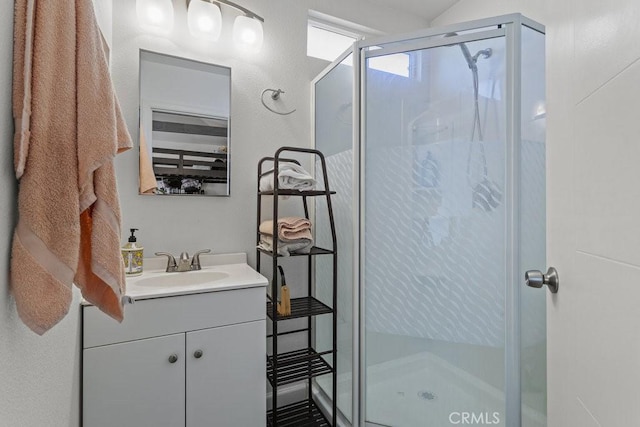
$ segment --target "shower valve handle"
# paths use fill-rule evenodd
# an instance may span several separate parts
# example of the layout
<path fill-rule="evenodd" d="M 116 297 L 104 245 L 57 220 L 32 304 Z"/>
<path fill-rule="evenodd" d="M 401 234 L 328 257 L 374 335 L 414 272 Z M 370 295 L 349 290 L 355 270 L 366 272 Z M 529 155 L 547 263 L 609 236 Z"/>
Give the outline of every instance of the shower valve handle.
<path fill-rule="evenodd" d="M 554 267 L 550 267 L 546 274 L 545 274 L 538 270 L 530 270 L 525 273 L 525 282 L 527 286 L 535 288 L 540 288 L 544 285 L 547 285 L 551 293 L 557 293 L 559 288 L 559 277 L 557 271 Z"/>

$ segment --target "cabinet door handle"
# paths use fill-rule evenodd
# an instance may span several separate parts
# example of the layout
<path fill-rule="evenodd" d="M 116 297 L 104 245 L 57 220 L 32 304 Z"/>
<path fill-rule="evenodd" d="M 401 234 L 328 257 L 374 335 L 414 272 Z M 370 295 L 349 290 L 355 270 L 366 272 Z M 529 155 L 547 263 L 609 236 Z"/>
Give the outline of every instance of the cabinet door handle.
<path fill-rule="evenodd" d="M 176 363 L 178 360 L 178 356 L 177 354 L 173 354 L 169 356 L 168 361 L 172 364 Z"/>
<path fill-rule="evenodd" d="M 203 355 L 203 351 L 201 350 L 197 350 L 194 352 L 194 356 L 196 359 L 200 359 Z"/>

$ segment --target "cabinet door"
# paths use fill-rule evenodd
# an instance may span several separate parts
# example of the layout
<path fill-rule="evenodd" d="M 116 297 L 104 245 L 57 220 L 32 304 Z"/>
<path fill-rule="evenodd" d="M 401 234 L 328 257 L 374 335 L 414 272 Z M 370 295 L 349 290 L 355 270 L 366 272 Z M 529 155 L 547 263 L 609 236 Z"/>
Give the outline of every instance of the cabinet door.
<path fill-rule="evenodd" d="M 264 426 L 266 421 L 266 354 L 265 321 L 263 320 L 187 333 L 187 427 L 255 427 Z"/>
<path fill-rule="evenodd" d="M 184 355 L 185 341 L 185 334 L 178 334 L 86 349 L 83 353 L 83 427 L 138 427 L 142 426 L 165 427 L 179 427 L 185 425 L 185 359 Z"/>

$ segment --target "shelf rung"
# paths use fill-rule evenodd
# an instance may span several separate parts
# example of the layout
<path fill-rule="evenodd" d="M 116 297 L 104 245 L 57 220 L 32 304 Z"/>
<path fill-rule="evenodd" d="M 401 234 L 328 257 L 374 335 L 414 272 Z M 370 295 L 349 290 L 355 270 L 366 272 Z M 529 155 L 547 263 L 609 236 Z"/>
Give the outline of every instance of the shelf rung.
<path fill-rule="evenodd" d="M 330 427 L 329 423 L 317 406 L 313 400 L 307 400 L 299 402 L 281 407 L 277 409 L 277 425 L 280 427 Z M 267 411 L 267 427 L 273 427 L 273 411 Z"/>
<path fill-rule="evenodd" d="M 310 197 L 317 196 L 322 196 L 327 195 L 326 191 L 322 190 L 318 190 L 302 191 L 286 189 L 278 189 L 278 196 L 312 196 Z M 258 194 L 260 195 L 275 195 L 273 190 L 268 191 L 263 191 Z M 334 191 L 330 191 L 329 194 L 334 195 L 337 193 Z"/>
<path fill-rule="evenodd" d="M 278 314 L 277 319 L 278 321 L 296 318 L 326 314 L 334 312 L 331 308 L 313 297 L 304 297 L 302 298 L 295 298 L 291 299 L 291 315 L 287 316 L 283 316 Z M 268 317 L 272 320 L 273 310 L 272 302 L 269 301 L 266 308 Z"/>
<path fill-rule="evenodd" d="M 293 257 L 297 256 L 310 256 L 324 255 L 333 254 L 335 251 L 314 246 L 309 249 L 302 252 L 293 252 L 288 255 Z M 272 257 L 274 256 L 273 252 L 258 248 L 258 251 Z M 279 257 L 283 257 L 283 255 L 276 255 Z"/>
<path fill-rule="evenodd" d="M 299 333 L 306 332 L 310 330 L 310 328 L 300 328 L 302 329 L 298 329 L 290 331 L 282 332 L 278 332 L 277 336 L 282 336 L 286 335 Z M 273 336 L 273 334 L 269 334 L 268 336 L 267 334 L 267 338 L 272 338 Z"/>
<path fill-rule="evenodd" d="M 279 354 L 276 359 L 272 356 L 267 356 L 267 377 L 273 387 L 274 385 L 274 362 L 278 364 L 277 373 L 277 385 L 279 386 L 331 373 L 335 370 L 321 357 L 334 351 L 319 353 L 310 347 L 306 349 Z"/>

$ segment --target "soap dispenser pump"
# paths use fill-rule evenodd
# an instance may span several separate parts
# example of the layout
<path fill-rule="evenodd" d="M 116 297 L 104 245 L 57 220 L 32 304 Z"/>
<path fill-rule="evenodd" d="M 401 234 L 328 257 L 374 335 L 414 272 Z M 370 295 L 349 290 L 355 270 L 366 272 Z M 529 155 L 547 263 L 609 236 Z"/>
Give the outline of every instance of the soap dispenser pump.
<path fill-rule="evenodd" d="M 128 276 L 136 276 L 142 274 L 143 270 L 143 247 L 137 243 L 137 239 L 134 233 L 139 230 L 135 228 L 130 229 L 131 234 L 126 245 L 122 249 L 122 254 L 125 266 L 125 274 Z"/>

